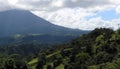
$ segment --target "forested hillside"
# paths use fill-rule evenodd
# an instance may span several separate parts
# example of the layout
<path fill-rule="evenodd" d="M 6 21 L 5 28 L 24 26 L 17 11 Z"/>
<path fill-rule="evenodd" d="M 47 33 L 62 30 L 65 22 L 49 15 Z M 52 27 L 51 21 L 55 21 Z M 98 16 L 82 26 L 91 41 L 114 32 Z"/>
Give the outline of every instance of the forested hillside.
<path fill-rule="evenodd" d="M 78 36 L 72 35 L 57 35 L 53 34 L 55 35 L 45 34 L 38 34 L 24 35 L 17 34 L 17 35 L 5 37 L 0 37 L 0 45 L 11 45 L 20 44 L 27 43 L 40 44 L 47 44 L 51 45 L 58 44 L 66 43 L 75 38 L 76 37 Z"/>
<path fill-rule="evenodd" d="M 8 49 L 2 46 L 0 49 L 1 49 L 0 59 L 0 68 L 3 69 L 120 69 L 120 65 L 119 67 L 120 61 L 120 29 L 113 31 L 112 29 L 100 28 L 101 29 L 96 29 L 91 32 L 87 34 L 85 34 L 69 42 L 70 43 L 56 45 L 50 48 L 50 47 L 40 50 L 39 47 L 40 46 L 32 45 L 32 47 L 38 47 L 36 48 L 32 48 L 32 49 L 28 51 L 28 53 L 34 50 L 34 51 L 38 51 L 36 52 L 31 54 L 27 56 L 28 55 L 22 55 L 22 57 L 16 53 L 7 53 Z M 23 47 L 17 49 L 21 49 L 20 51 L 23 49 L 21 48 L 26 49 L 27 52 L 27 48 L 23 48 L 26 47 L 24 44 Z M 12 49 L 8 48 L 11 50 L 15 48 L 14 46 L 12 47 L 11 45 Z M 27 53 L 26 51 L 25 53 Z M 28 46 L 29 48 L 29 45 Z"/>

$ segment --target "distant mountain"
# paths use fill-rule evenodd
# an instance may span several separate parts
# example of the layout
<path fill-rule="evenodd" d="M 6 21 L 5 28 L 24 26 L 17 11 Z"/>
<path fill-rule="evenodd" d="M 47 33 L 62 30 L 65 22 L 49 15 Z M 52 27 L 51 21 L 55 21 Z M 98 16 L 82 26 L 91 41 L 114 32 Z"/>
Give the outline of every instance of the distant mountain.
<path fill-rule="evenodd" d="M 32 34 L 57 34 L 62 35 L 60 34 L 65 35 L 70 35 L 68 34 L 73 35 L 77 35 L 86 33 L 89 31 L 84 31 L 80 30 L 67 28 L 55 25 L 39 17 L 38 17 L 30 12 L 29 11 L 21 10 L 10 10 L 8 11 L 0 12 L 0 37 L 7 36 L 9 36 L 19 34 L 25 34 L 23 35 Z"/>

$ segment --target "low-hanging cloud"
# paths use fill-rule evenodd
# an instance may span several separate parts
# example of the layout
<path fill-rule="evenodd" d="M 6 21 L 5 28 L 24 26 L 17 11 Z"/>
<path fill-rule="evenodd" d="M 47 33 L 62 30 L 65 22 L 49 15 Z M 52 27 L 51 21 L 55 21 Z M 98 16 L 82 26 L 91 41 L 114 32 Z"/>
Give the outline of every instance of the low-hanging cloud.
<path fill-rule="evenodd" d="M 13 8 L 10 7 L 10 4 L 7 2 L 9 1 L 0 0 L 0 11 L 5 11 Z"/>
<path fill-rule="evenodd" d="M 110 4 L 112 3 L 108 0 L 93 0 L 95 1 L 87 0 L 66 0 L 64 5 L 67 7 L 71 7 L 69 8 L 74 7 L 72 8 L 76 7 L 80 7 L 85 8 L 97 6 L 101 6 L 109 4 Z"/>
<path fill-rule="evenodd" d="M 29 10 L 33 10 L 37 11 L 35 10 L 48 11 L 54 11 L 65 8 L 77 8 L 75 7 L 84 8 L 91 8 L 92 6 L 92 8 L 97 6 L 101 6 L 110 5 L 112 4 L 111 0 L 93 0 L 95 1 L 89 0 L 17 0 L 17 3 L 12 6 L 15 7 L 15 6 L 21 8 Z M 4 1 L 1 3 L 6 3 L 6 1 Z M 8 0 L 8 2 L 12 1 L 13 0 Z"/>

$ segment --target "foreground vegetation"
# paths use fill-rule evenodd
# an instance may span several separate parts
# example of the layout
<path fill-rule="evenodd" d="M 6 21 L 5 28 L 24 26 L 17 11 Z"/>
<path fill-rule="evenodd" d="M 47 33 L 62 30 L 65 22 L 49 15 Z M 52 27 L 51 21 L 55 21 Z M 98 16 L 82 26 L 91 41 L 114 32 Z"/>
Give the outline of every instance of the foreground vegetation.
<path fill-rule="evenodd" d="M 76 38 L 77 39 L 75 39 L 68 43 L 59 45 L 56 45 L 52 47 L 40 48 L 38 44 L 38 46 L 30 44 L 26 46 L 26 44 L 20 44 L 23 46 L 17 46 L 3 47 L 3 45 L 0 49 L 1 54 L 0 55 L 0 69 L 120 69 L 120 65 L 119 67 L 120 61 L 120 29 L 115 31 L 111 30 L 113 29 L 99 28 L 101 29 L 96 29 L 89 33 Z M 8 52 L 10 51 L 11 53 Z"/>

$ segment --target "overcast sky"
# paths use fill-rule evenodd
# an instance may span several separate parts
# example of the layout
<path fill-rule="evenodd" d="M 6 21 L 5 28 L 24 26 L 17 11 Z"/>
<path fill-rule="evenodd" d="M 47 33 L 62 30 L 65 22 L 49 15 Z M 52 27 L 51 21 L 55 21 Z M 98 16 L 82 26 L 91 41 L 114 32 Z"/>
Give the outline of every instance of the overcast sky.
<path fill-rule="evenodd" d="M 30 11 L 36 15 L 45 19 L 57 25 L 58 25 L 66 27 L 77 29 L 87 30 L 91 30 L 98 27 L 110 27 L 116 29 L 118 28 L 118 24 L 120 24 L 120 0 L 0 0 L 0 11 L 4 11 L 12 9 L 24 9 Z"/>

